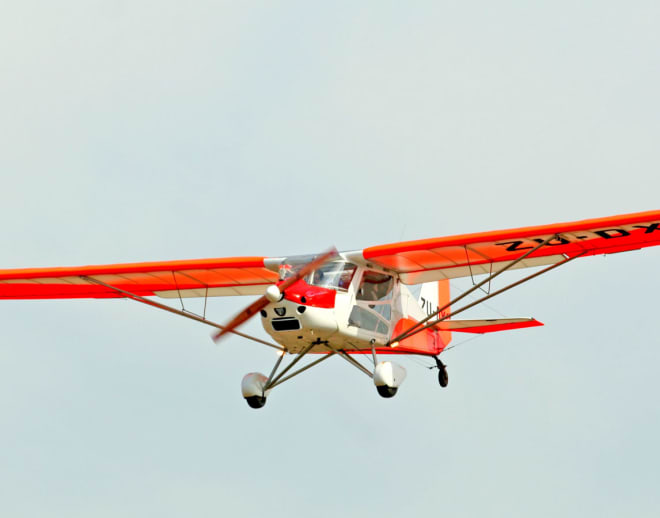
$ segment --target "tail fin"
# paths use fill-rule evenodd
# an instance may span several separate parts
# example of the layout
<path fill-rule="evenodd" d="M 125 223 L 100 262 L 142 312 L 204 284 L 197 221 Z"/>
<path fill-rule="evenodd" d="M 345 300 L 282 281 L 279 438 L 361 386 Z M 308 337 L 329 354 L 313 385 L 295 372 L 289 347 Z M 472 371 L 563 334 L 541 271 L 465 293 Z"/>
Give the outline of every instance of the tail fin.
<path fill-rule="evenodd" d="M 418 301 L 420 306 L 425 313 L 429 315 L 448 304 L 451 300 L 450 295 L 450 287 L 448 278 L 440 281 L 425 283 L 422 286 Z M 451 341 L 451 332 L 448 330 L 439 331 L 440 338 L 445 346 Z M 440 317 L 447 316 L 450 312 L 450 306 L 441 311 Z"/>

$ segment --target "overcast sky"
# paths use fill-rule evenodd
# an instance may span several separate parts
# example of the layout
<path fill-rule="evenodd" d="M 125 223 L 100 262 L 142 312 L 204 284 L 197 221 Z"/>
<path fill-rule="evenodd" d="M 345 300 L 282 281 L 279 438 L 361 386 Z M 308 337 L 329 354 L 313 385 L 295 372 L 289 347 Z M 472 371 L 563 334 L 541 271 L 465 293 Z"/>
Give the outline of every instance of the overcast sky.
<path fill-rule="evenodd" d="M 255 255 L 276 256 L 319 252 L 334 244 L 344 250 L 398 241 L 660 209 L 660 7 L 656 1 L 512 2 L 288 2 L 48 1 L 0 2 L 0 158 L 2 245 L 0 268 Z M 660 248 L 580 260 L 494 300 L 470 316 L 536 317 L 547 326 L 480 337 L 445 353 L 451 385 L 440 390 L 435 372 L 407 359 L 408 379 L 393 400 L 380 399 L 368 377 L 334 359 L 276 389 L 260 412 L 249 409 L 239 394 L 241 377 L 249 371 L 268 372 L 276 358 L 272 350 L 232 337 L 215 347 L 207 327 L 128 301 L 0 301 L 0 513 L 12 517 L 338 516 L 573 517 L 657 517 L 660 513 L 660 407 L 658 308 Z M 214 319 L 225 321 L 251 299 L 216 299 L 208 306 Z M 266 337 L 258 321 L 245 330 Z"/>

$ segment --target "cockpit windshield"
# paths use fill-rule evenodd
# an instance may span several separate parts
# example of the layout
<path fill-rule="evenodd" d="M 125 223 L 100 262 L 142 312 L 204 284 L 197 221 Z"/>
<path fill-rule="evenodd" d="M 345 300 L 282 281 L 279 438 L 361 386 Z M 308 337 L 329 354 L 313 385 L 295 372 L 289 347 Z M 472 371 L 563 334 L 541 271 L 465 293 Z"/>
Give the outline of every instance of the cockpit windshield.
<path fill-rule="evenodd" d="M 286 257 L 279 266 L 279 280 L 282 281 L 294 275 L 306 264 L 314 260 L 316 256 L 312 255 L 302 255 L 298 256 Z"/>
<path fill-rule="evenodd" d="M 305 281 L 310 285 L 334 289 L 347 290 L 358 266 L 341 260 L 328 262 L 305 277 Z M 316 256 L 297 256 L 285 259 L 279 267 L 279 280 L 282 281 L 294 275 L 306 264 L 313 260 Z"/>
<path fill-rule="evenodd" d="M 279 280 L 282 281 L 292 276 L 299 270 L 302 268 L 302 265 L 281 264 L 279 268 Z"/>
<path fill-rule="evenodd" d="M 325 264 L 310 274 L 306 281 L 311 285 L 342 290 L 347 290 L 356 271 L 356 265 L 350 263 L 339 261 L 334 261 Z"/>

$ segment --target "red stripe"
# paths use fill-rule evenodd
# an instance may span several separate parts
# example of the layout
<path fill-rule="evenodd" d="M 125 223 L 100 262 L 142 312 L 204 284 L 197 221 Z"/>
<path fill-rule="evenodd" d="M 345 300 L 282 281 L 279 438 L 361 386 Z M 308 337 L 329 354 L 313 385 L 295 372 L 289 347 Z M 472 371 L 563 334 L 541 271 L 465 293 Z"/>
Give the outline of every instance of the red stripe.
<path fill-rule="evenodd" d="M 264 257 L 244 257 L 242 258 L 225 258 L 190 260 L 155 262 L 129 263 L 72 267 L 32 268 L 0 270 L 0 280 L 31 279 L 48 277 L 85 276 L 120 274 L 143 273 L 170 271 L 223 269 L 230 268 L 264 268 Z M 273 272 L 267 270 L 269 275 L 277 275 Z"/>
<path fill-rule="evenodd" d="M 654 222 L 660 220 L 660 211 L 649 211 L 637 213 L 594 219 L 583 220 L 575 222 L 559 223 L 547 225 L 486 232 L 404 242 L 366 248 L 363 252 L 364 259 L 368 259 L 411 251 L 427 250 L 435 248 L 467 245 L 477 243 L 486 243 L 510 239 L 524 238 L 542 235 L 548 235 L 559 232 L 573 232 L 581 230 L 585 231 L 613 226 L 639 223 Z M 557 250 L 563 247 L 551 247 Z"/>

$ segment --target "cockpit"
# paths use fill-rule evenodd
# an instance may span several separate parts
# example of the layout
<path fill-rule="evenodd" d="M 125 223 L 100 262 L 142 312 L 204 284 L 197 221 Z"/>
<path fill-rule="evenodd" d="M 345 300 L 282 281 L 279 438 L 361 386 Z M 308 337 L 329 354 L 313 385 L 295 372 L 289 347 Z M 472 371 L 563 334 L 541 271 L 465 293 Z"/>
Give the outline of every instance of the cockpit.
<path fill-rule="evenodd" d="M 343 261 L 330 261 L 308 275 L 305 280 L 309 285 L 332 289 L 346 291 L 349 287 L 357 269 L 356 265 Z M 301 268 L 306 261 L 302 261 L 298 264 L 282 264 L 279 269 L 279 274 L 280 280 L 284 280 L 293 275 Z"/>
<path fill-rule="evenodd" d="M 313 290 L 302 288 L 301 302 L 312 307 L 334 307 L 335 311 L 330 318 L 339 328 L 341 333 L 354 339 L 368 340 L 374 338 L 383 341 L 388 336 L 393 325 L 393 303 L 395 299 L 396 285 L 394 277 L 386 273 L 373 269 L 358 266 L 342 258 L 338 258 L 327 262 L 305 276 L 303 280 L 308 285 L 323 290 Z M 279 267 L 280 280 L 285 280 L 295 275 L 307 264 L 314 260 L 313 256 L 286 258 Z M 329 290 L 336 291 L 336 299 L 333 294 L 331 306 L 318 306 L 311 298 L 315 296 L 319 297 Z M 306 319 L 310 320 L 312 313 L 310 309 L 304 313 Z"/>

